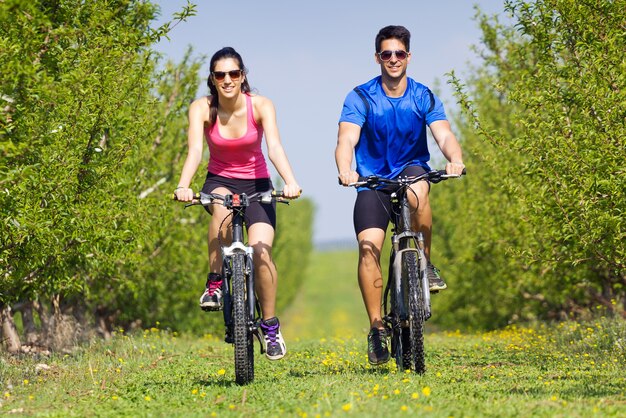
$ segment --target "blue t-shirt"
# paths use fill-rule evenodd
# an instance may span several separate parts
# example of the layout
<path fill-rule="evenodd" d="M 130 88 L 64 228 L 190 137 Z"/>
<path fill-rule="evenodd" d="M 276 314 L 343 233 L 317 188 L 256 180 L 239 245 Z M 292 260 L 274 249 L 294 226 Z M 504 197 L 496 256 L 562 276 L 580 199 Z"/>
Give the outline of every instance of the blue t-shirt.
<path fill-rule="evenodd" d="M 418 165 L 430 170 L 427 163 L 430 158 L 427 142 L 426 125 L 439 120 L 447 120 L 442 103 L 427 87 L 407 77 L 407 88 L 403 96 L 396 98 L 388 97 L 382 89 L 381 75 L 354 89 L 346 97 L 339 122 L 350 122 L 362 127 L 359 141 L 355 148 L 356 170 L 361 176 L 376 175 L 388 178 L 396 178 L 407 166 Z"/>

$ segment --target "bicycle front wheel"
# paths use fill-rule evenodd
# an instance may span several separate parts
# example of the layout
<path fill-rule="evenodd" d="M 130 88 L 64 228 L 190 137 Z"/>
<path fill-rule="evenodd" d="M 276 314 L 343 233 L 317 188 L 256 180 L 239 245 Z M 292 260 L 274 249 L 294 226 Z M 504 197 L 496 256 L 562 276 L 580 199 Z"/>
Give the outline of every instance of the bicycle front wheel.
<path fill-rule="evenodd" d="M 254 379 L 254 358 L 253 337 L 250 331 L 250 323 L 251 321 L 247 304 L 246 291 L 245 268 L 246 256 L 243 254 L 235 254 L 232 260 L 232 283 L 233 317 L 234 353 L 235 367 L 235 377 L 236 383 L 241 385 L 249 383 Z"/>
<path fill-rule="evenodd" d="M 424 290 L 419 275 L 418 257 L 417 252 L 411 251 L 403 254 L 403 270 L 408 283 L 408 306 L 409 310 L 408 327 L 408 335 L 409 339 L 408 344 L 410 348 L 410 355 L 403 360 L 409 363 L 404 365 L 406 369 L 410 369 L 418 373 L 423 374 L 426 369 L 425 363 L 424 340 L 424 324 L 425 320 L 424 311 Z"/>

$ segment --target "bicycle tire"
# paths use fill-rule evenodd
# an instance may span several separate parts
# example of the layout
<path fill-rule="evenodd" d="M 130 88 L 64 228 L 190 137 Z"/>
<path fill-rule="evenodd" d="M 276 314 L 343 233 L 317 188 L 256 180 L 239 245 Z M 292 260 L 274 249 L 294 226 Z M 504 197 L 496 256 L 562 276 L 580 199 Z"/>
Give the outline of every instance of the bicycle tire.
<path fill-rule="evenodd" d="M 258 332 L 257 327 L 262 317 L 260 305 L 254 290 L 254 268 L 252 256 L 248 255 L 246 257 L 246 268 L 245 272 L 246 276 L 246 288 L 248 296 L 248 300 L 246 301 L 248 308 L 248 315 L 249 321 L 256 324 L 253 331 L 250 327 L 248 329 L 250 342 L 249 347 L 249 359 L 250 365 L 248 368 L 248 382 L 252 382 L 254 378 L 254 342 L 255 334 Z M 256 311 L 257 316 L 254 315 Z"/>
<path fill-rule="evenodd" d="M 385 290 L 385 307 L 388 293 L 390 297 L 390 311 L 388 317 L 388 326 L 391 331 L 391 353 L 396 363 L 399 370 L 404 370 L 410 362 L 410 356 L 408 350 L 409 346 L 407 337 L 402 326 L 403 318 L 406 322 L 406 303 L 397 300 L 407 293 L 406 289 L 401 289 L 398 295 L 398 289 L 396 289 L 396 283 L 403 287 L 404 283 L 401 277 L 397 277 L 394 273 L 394 265 L 396 257 L 400 255 L 393 251 L 390 256 L 389 269 L 389 278 L 387 286 Z"/>
<path fill-rule="evenodd" d="M 243 254 L 234 254 L 232 261 L 232 283 L 233 317 L 234 351 L 235 373 L 235 380 L 237 384 L 242 385 L 249 383 L 254 379 L 254 364 L 253 337 L 249 329 L 249 325 L 250 321 L 246 298 L 245 273 L 245 264 L 246 256 Z"/>
<path fill-rule="evenodd" d="M 408 306 L 409 310 L 408 327 L 408 332 L 410 351 L 410 356 L 404 360 L 408 360 L 408 364 L 404 364 L 406 370 L 410 369 L 422 375 L 426 371 L 424 345 L 424 324 L 425 320 L 424 311 L 424 297 L 422 285 L 419 275 L 419 269 L 417 253 L 412 251 L 404 253 L 403 265 L 406 269 L 406 277 L 408 285 Z"/>
<path fill-rule="evenodd" d="M 424 315 L 419 316 L 420 310 L 415 311 L 415 306 L 422 306 L 418 303 L 412 302 L 410 295 L 415 292 L 416 285 L 419 285 L 419 271 L 416 252 L 411 251 L 392 254 L 391 265 L 393 265 L 396 257 L 400 257 L 400 270 L 397 279 L 394 274 L 390 274 L 391 313 L 390 318 L 391 332 L 391 352 L 399 370 L 411 370 L 422 373 L 425 368 L 423 361 L 415 361 L 415 359 L 423 359 L 423 355 L 418 354 L 424 352 L 423 337 L 423 329 Z M 395 281 L 399 282 L 400 288 L 394 291 Z"/>

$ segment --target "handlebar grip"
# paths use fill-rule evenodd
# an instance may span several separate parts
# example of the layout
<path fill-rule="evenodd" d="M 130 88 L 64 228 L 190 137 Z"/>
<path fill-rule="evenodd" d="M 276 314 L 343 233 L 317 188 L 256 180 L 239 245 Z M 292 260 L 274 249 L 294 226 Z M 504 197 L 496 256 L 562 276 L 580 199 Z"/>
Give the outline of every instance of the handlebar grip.
<path fill-rule="evenodd" d="M 287 199 L 296 199 L 300 197 L 302 193 L 302 189 L 300 189 L 299 193 L 297 196 L 288 198 L 284 196 L 284 194 L 282 190 L 273 190 L 271 194 L 272 196 L 278 199 L 282 198 Z"/>
<path fill-rule="evenodd" d="M 437 170 L 438 174 L 441 175 L 447 175 L 447 173 L 445 169 L 443 170 Z M 461 174 L 462 175 L 466 175 L 466 168 L 464 168 Z"/>
<path fill-rule="evenodd" d="M 199 200 L 201 196 L 200 192 L 196 192 L 193 197 L 193 200 Z M 176 201 L 180 201 L 179 200 L 176 195 L 176 193 L 173 193 L 172 196 L 172 200 Z"/>
<path fill-rule="evenodd" d="M 359 175 L 357 182 L 355 183 L 363 183 L 368 181 L 368 177 L 360 176 Z M 339 185 L 343 185 L 340 179 L 338 177 L 338 183 Z M 352 185 L 353 184 L 348 184 L 348 186 Z"/>

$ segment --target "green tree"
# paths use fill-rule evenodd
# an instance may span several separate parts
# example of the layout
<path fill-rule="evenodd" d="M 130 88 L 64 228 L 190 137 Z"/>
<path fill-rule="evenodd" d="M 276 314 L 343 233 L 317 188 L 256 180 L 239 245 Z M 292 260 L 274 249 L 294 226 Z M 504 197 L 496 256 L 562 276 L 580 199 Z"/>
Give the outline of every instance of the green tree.
<path fill-rule="evenodd" d="M 151 47 L 180 22 L 195 14 L 192 3 L 175 15 L 173 21 L 153 30 L 150 25 L 159 10 L 149 2 L 132 0 L 84 1 L 77 0 L 35 1 L 0 1 L 0 63 L 2 67 L 0 121 L 0 220 L 0 308 L 4 340 L 9 350 L 19 351 L 21 343 L 12 314 L 18 312 L 26 345 L 66 346 L 96 331 L 107 337 L 115 327 L 151 326 L 159 322 L 174 329 L 200 331 L 213 330 L 220 322 L 219 316 L 201 316 L 195 302 L 207 271 L 206 241 L 207 215 L 201 210 L 187 210 L 170 199 L 186 153 L 187 107 L 198 91 L 200 60 L 189 51 L 180 63 L 160 65 L 161 59 Z M 306 199 L 289 210 L 290 222 L 281 222 L 281 230 L 277 231 L 275 259 L 286 281 L 278 308 L 284 308 L 301 283 L 296 268 L 305 268 L 311 245 L 312 207 Z M 292 245 L 302 251 L 298 254 L 286 247 Z"/>
<path fill-rule="evenodd" d="M 626 277 L 626 229 L 623 212 L 626 207 L 625 154 L 626 86 L 625 36 L 626 4 L 623 0 L 609 1 L 538 0 L 533 2 L 507 1 L 505 7 L 512 20 L 508 25 L 479 13 L 479 21 L 483 34 L 480 53 L 484 63 L 473 71 L 464 85 L 453 75 L 463 112 L 458 119 L 468 163 L 468 176 L 462 189 L 435 188 L 434 195 L 452 216 L 440 219 L 443 238 L 448 243 L 442 252 L 451 269 L 451 280 L 460 290 L 440 302 L 450 315 L 443 322 L 452 323 L 460 318 L 468 325 L 495 327 L 517 318 L 549 317 L 566 313 L 584 312 L 599 305 L 611 311 L 624 312 Z"/>
<path fill-rule="evenodd" d="M 126 282 L 118 274 L 129 263 L 136 261 L 152 227 L 150 213 L 155 210 L 138 197 L 143 191 L 165 178 L 162 162 L 154 158 L 159 144 L 160 129 L 171 115 L 153 112 L 160 105 L 156 72 L 157 57 L 148 47 L 168 31 L 169 25 L 153 31 L 149 26 L 157 10 L 151 3 L 127 0 L 101 2 L 70 0 L 25 2 L 12 0 L 0 3 L 0 64 L 3 69 L 0 90 L 4 102 L 0 130 L 2 185 L 0 200 L 2 225 L 0 255 L 2 266 L 0 302 L 6 318 L 10 317 L 10 306 L 17 303 L 35 302 L 44 333 L 50 336 L 63 334 L 56 328 L 62 321 L 66 304 L 79 317 L 84 295 L 102 282 Z M 177 17 L 180 21 L 193 13 L 190 5 Z M 52 301 L 52 311 L 46 308 L 42 301 Z"/>

